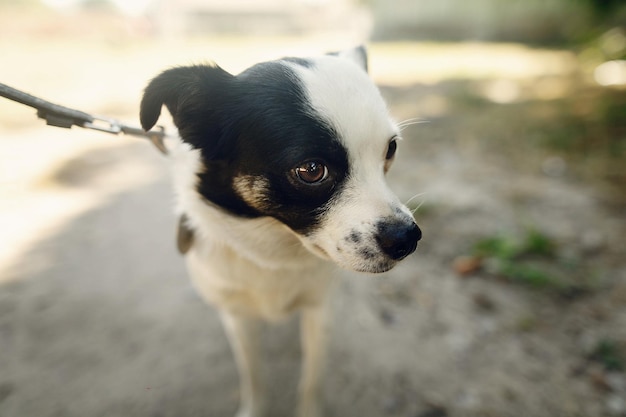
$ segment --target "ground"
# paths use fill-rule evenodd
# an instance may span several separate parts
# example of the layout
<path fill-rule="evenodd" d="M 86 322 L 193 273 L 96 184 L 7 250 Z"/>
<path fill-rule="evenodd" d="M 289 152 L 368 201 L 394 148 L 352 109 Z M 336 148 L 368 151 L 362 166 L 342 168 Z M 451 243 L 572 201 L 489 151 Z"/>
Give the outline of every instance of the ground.
<path fill-rule="evenodd" d="M 626 106 L 624 92 L 596 87 L 572 51 L 535 49 L 516 45 L 441 45 L 402 43 L 371 46 L 371 71 L 398 120 L 428 121 L 405 126 L 398 158 L 389 175 L 390 184 L 413 209 L 424 236 L 416 253 L 388 274 L 370 276 L 344 272 L 334 300 L 329 364 L 324 386 L 326 416 L 392 417 L 505 416 L 626 416 L 626 251 L 623 244 L 626 229 L 623 158 Z M 143 140 L 75 129 L 66 130 L 43 126 L 31 110 L 0 101 L 0 225 L 3 237 L 0 248 L 0 417 L 105 416 L 233 416 L 239 395 L 236 368 L 215 311 L 194 294 L 174 245 L 175 220 L 166 159 Z M 167 66 L 213 59 L 235 72 L 258 59 L 335 48 L 330 40 L 197 40 L 183 43 L 119 42 L 12 42 L 0 40 L 3 57 L 2 81 L 62 104 L 135 122 L 140 92 L 148 79 Z M 274 416 L 292 416 L 300 353 L 295 320 L 266 328 L 264 347 Z"/>

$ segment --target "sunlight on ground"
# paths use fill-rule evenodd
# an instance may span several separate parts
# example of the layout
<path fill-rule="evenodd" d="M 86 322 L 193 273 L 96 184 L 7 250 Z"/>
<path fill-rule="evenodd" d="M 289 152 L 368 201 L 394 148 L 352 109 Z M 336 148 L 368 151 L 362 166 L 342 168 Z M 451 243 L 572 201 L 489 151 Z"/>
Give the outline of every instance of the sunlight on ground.
<path fill-rule="evenodd" d="M 0 199 L 0 228 L 4 237 L 0 242 L 0 285 L 11 278 L 6 271 L 9 266 L 37 243 L 54 235 L 73 219 L 105 203 L 110 196 L 151 183 L 158 174 L 152 167 L 141 163 L 125 164 L 116 164 L 115 168 L 98 176 L 97 181 L 90 181 L 92 188 L 64 186 L 56 180 L 55 175 L 71 160 L 82 157 L 89 151 L 103 151 L 128 145 L 127 140 L 113 139 L 105 135 L 90 133 L 78 134 L 60 129 L 42 127 L 18 132 L 0 131 Z"/>

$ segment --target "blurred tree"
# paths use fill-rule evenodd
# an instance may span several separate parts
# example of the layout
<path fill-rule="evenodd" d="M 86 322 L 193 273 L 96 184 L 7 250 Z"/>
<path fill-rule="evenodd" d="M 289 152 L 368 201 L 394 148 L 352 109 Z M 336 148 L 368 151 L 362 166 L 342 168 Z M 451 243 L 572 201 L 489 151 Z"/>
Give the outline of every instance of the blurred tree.
<path fill-rule="evenodd" d="M 381 0 L 363 0 L 369 4 L 375 15 L 374 37 L 378 39 L 395 39 L 472 40 L 525 42 L 539 44 L 559 44 L 577 42 L 595 36 L 613 27 L 626 24 L 626 1 L 621 0 L 441 0 L 434 2 L 427 0 L 396 0 L 392 2 Z"/>
<path fill-rule="evenodd" d="M 619 6 L 624 6 L 624 0 L 587 0 L 587 2 L 595 14 L 597 18 L 606 19 L 610 17 L 612 13 L 613 13 L 621 7 Z"/>

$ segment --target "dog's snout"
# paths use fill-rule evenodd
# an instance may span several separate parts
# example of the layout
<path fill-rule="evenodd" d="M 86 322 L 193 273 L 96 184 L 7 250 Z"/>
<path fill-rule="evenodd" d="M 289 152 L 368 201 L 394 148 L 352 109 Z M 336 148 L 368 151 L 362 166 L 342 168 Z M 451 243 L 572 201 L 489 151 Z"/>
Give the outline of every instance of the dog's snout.
<path fill-rule="evenodd" d="M 378 244 L 382 251 L 394 260 L 400 260 L 406 257 L 415 251 L 418 242 L 422 236 L 422 232 L 415 222 L 408 223 L 403 221 L 397 221 L 388 221 L 379 223 L 378 228 L 378 232 L 376 238 Z"/>

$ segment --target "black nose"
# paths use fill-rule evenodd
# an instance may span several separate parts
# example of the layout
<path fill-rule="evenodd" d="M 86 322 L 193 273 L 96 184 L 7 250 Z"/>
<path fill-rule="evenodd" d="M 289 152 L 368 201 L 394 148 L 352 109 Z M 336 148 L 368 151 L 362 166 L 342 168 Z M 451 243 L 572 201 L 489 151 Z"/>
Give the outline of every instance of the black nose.
<path fill-rule="evenodd" d="M 402 221 L 395 220 L 391 221 L 382 221 L 377 226 L 378 229 L 376 239 L 377 242 L 382 251 L 394 260 L 400 260 L 404 258 L 415 251 L 418 241 L 422 238 L 422 233 L 419 227 L 413 222 L 409 223 Z"/>

